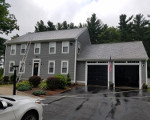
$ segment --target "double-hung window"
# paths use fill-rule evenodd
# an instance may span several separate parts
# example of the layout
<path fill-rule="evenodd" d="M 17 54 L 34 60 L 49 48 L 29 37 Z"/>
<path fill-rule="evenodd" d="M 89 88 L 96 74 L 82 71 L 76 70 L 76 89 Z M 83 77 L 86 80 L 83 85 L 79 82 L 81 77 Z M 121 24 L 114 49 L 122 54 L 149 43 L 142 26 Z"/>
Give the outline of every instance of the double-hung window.
<path fill-rule="evenodd" d="M 24 61 L 20 61 L 19 68 L 19 73 L 25 73 L 25 62 Z"/>
<path fill-rule="evenodd" d="M 56 42 L 50 42 L 49 45 L 49 54 L 55 54 L 56 52 Z"/>
<path fill-rule="evenodd" d="M 55 74 L 55 61 L 49 61 L 48 64 L 48 74 Z"/>
<path fill-rule="evenodd" d="M 15 65 L 15 61 L 10 61 L 9 64 L 9 73 L 13 73 L 14 71 L 13 66 Z"/>
<path fill-rule="evenodd" d="M 15 55 L 16 53 L 16 45 L 11 45 L 11 48 L 10 55 Z"/>
<path fill-rule="evenodd" d="M 69 41 L 65 41 L 63 42 L 62 43 L 62 53 L 69 53 Z"/>
<path fill-rule="evenodd" d="M 68 61 L 61 61 L 61 74 L 68 74 Z"/>
<path fill-rule="evenodd" d="M 40 54 L 41 44 L 39 43 L 35 43 L 34 46 L 34 54 Z"/>
<path fill-rule="evenodd" d="M 27 46 L 26 44 L 21 44 L 21 49 L 20 54 L 23 55 L 25 54 Z"/>

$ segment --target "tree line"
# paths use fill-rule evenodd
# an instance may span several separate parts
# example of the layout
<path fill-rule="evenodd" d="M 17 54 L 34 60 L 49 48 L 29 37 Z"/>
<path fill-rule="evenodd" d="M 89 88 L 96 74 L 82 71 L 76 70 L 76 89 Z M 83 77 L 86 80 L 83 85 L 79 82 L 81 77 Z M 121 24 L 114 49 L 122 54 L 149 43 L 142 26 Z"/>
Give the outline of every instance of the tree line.
<path fill-rule="evenodd" d="M 83 24 L 81 23 L 77 26 L 72 23 L 72 22 L 68 24 L 67 21 L 61 22 L 63 23 L 57 23 L 55 26 L 53 22 L 49 21 L 48 21 L 46 26 L 45 24 L 42 20 L 38 21 L 35 27 L 35 32 L 51 31 L 56 30 L 71 29 L 78 28 L 87 27 L 90 35 L 91 43 L 94 44 L 118 42 L 140 41 L 143 41 L 145 47 L 149 57 L 150 57 L 150 20 L 145 19 L 144 15 L 140 14 L 138 14 L 134 16 L 133 15 L 129 17 L 125 14 L 120 15 L 119 18 L 119 22 L 117 27 L 108 27 L 108 25 L 103 23 L 100 19 L 97 18 L 95 12 L 91 17 L 87 18 L 86 23 Z"/>

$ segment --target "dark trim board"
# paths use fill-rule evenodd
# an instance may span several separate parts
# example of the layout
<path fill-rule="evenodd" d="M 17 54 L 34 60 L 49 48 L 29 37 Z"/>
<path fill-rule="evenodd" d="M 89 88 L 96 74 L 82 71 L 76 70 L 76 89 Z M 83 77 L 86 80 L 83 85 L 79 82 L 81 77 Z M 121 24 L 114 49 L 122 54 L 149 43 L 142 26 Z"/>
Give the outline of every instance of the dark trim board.
<path fill-rule="evenodd" d="M 107 86 L 108 82 L 108 66 L 106 65 L 88 65 L 88 69 L 87 78 L 88 81 L 87 82 L 88 85 L 94 85 Z"/>
<path fill-rule="evenodd" d="M 116 87 L 120 86 L 118 87 L 122 86 L 135 87 L 139 87 L 139 65 L 116 65 L 115 68 L 115 85 Z"/>

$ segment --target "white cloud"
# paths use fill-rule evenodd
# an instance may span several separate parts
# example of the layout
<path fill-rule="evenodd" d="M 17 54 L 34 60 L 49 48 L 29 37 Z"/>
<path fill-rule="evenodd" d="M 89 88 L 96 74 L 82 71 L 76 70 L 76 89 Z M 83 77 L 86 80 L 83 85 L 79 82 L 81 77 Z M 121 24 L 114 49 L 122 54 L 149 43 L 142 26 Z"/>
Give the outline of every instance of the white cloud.
<path fill-rule="evenodd" d="M 136 14 L 141 13 L 145 15 L 150 14 L 150 9 L 149 4 L 150 6 L 150 0 L 143 0 L 145 1 L 139 0 L 6 0 L 6 2 L 10 3 L 12 7 L 10 8 L 10 12 L 14 14 L 17 18 L 18 24 L 20 27 L 20 31 L 15 31 L 7 37 L 5 36 L 3 37 L 9 38 L 17 33 L 20 35 L 24 34 L 28 32 L 32 32 L 34 31 L 34 27 L 37 21 L 42 20 L 46 23 L 49 20 L 53 22 L 55 24 L 59 22 L 63 22 L 65 19 L 68 23 L 73 22 L 77 25 L 81 22 L 81 23 L 85 23 L 87 18 L 92 16 L 91 15 L 91 14 L 96 13 L 97 17 L 103 21 L 103 23 L 107 24 L 110 26 L 117 26 L 119 21 L 119 15 L 122 14 L 127 14 L 128 17 L 132 15 L 132 14 Z"/>

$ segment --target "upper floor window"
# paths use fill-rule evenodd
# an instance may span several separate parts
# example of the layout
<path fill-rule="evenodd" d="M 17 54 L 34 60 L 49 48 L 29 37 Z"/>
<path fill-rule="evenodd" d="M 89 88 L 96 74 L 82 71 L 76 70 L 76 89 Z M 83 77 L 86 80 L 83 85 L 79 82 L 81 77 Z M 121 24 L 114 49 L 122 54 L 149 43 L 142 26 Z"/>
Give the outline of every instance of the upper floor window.
<path fill-rule="evenodd" d="M 66 42 L 62 42 L 62 53 L 69 53 L 69 41 L 64 41 Z"/>
<path fill-rule="evenodd" d="M 68 61 L 62 61 L 61 64 L 61 74 L 68 74 Z"/>
<path fill-rule="evenodd" d="M 15 55 L 16 53 L 16 45 L 11 45 L 11 48 L 10 55 Z"/>
<path fill-rule="evenodd" d="M 20 54 L 25 54 L 27 46 L 26 44 L 21 44 L 21 49 Z"/>
<path fill-rule="evenodd" d="M 25 62 L 24 61 L 20 61 L 19 67 L 19 71 L 20 73 L 24 73 L 25 71 Z"/>
<path fill-rule="evenodd" d="M 34 54 L 40 54 L 41 44 L 39 43 L 35 43 L 34 46 Z"/>
<path fill-rule="evenodd" d="M 49 45 L 49 54 L 55 54 L 56 52 L 56 42 L 50 42 Z"/>
<path fill-rule="evenodd" d="M 49 61 L 48 66 L 48 74 L 55 74 L 55 61 Z"/>
<path fill-rule="evenodd" d="M 15 65 L 15 61 L 10 61 L 9 64 L 9 73 L 13 73 L 14 71 L 13 66 Z"/>

